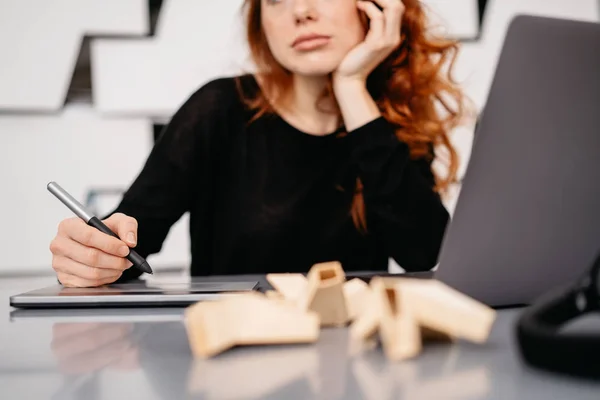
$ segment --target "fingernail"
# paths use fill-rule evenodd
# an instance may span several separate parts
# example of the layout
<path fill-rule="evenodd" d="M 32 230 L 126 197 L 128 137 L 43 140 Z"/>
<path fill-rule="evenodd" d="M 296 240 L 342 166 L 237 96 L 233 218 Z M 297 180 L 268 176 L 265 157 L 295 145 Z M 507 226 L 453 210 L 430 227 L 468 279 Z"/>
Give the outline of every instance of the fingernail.
<path fill-rule="evenodd" d="M 127 238 L 128 242 L 135 245 L 136 244 L 136 240 L 135 236 L 133 232 L 129 232 L 127 235 Z"/>
<path fill-rule="evenodd" d="M 119 252 L 122 256 L 126 256 L 128 255 L 130 250 L 129 249 L 127 246 L 122 246 L 121 248 L 120 246 Z"/>

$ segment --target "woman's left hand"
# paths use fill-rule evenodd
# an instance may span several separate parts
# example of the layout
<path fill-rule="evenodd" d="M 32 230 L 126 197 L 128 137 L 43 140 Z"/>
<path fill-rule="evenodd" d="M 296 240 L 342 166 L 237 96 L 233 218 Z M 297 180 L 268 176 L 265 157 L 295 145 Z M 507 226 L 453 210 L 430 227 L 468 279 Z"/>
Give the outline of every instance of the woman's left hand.
<path fill-rule="evenodd" d="M 401 22 L 404 6 L 401 0 L 382 0 L 364 1 L 358 0 L 357 8 L 365 12 L 370 21 L 370 27 L 363 42 L 350 50 L 333 74 L 335 80 L 366 82 L 368 76 L 400 43 Z M 373 1 L 380 5 L 383 10 L 379 10 Z"/>

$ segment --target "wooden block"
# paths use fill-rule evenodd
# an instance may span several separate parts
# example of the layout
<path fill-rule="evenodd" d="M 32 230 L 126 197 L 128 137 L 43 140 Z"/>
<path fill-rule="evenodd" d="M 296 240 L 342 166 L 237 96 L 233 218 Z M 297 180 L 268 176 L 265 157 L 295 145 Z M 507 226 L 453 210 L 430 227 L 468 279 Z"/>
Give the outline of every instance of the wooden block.
<path fill-rule="evenodd" d="M 421 337 L 423 342 L 445 342 L 447 343 L 452 342 L 456 339 L 450 335 L 446 333 L 434 330 L 426 327 L 420 324 Z"/>
<path fill-rule="evenodd" d="M 292 305 L 282 302 L 269 300 L 266 296 L 258 293 L 249 293 L 220 301 L 210 302 L 200 302 L 188 307 L 185 313 L 185 322 L 191 349 L 195 356 L 204 358 L 214 356 L 235 346 L 251 345 L 306 343 L 315 342 L 319 335 L 319 317 L 315 312 L 303 311 Z"/>
<path fill-rule="evenodd" d="M 414 357 L 419 354 L 422 348 L 421 333 L 419 325 L 411 309 L 411 305 L 405 294 L 399 291 L 396 279 L 375 278 L 371 280 L 371 286 L 376 299 L 376 306 L 380 311 L 379 333 L 383 349 L 388 359 L 396 361 L 403 360 Z"/>
<path fill-rule="evenodd" d="M 473 299 L 437 280 L 422 280 L 404 279 L 399 282 L 399 289 L 407 298 L 411 308 L 420 325 L 440 334 L 455 338 L 459 338 L 478 343 L 486 342 L 496 317 L 496 311 L 488 306 Z"/>
<path fill-rule="evenodd" d="M 376 277 L 371 280 L 370 294 L 362 297 L 365 305 L 358 314 L 350 329 L 350 335 L 353 341 L 365 342 L 377 334 L 387 358 L 391 360 L 402 360 L 414 357 L 421 352 L 424 341 L 438 340 L 449 341 L 460 338 L 479 343 L 486 341 L 496 316 L 496 311 L 436 280 L 419 280 L 404 278 L 382 278 Z"/>
<path fill-rule="evenodd" d="M 189 343 L 193 354 L 204 357 L 209 357 L 227 350 L 235 345 L 235 335 L 236 323 L 234 319 L 236 315 L 234 307 L 236 302 L 225 301 L 205 302 L 199 302 L 187 308 L 184 315 L 184 320 Z"/>
<path fill-rule="evenodd" d="M 339 262 L 327 262 L 323 263 L 315 264 L 310 270 L 307 277 L 308 287 L 304 298 L 300 300 L 302 309 L 311 310 L 319 314 L 321 321 L 321 326 L 344 326 L 349 320 L 349 313 L 344 290 L 345 278 L 345 274 Z"/>
<path fill-rule="evenodd" d="M 356 316 L 350 328 L 349 334 L 352 342 L 362 342 L 370 339 L 377 334 L 379 328 L 381 317 L 381 310 L 377 299 L 370 287 L 367 292 L 363 296 L 364 305 Z"/>
<path fill-rule="evenodd" d="M 267 274 L 266 278 L 270 285 L 287 300 L 298 303 L 300 299 L 305 297 L 308 286 L 307 280 L 304 275 L 297 273 L 278 273 L 274 274 Z"/>
<path fill-rule="evenodd" d="M 281 293 L 274 290 L 268 290 L 265 292 L 265 296 L 270 299 L 277 300 L 283 300 L 285 299 Z"/>
<path fill-rule="evenodd" d="M 301 310 L 309 310 L 317 312 L 321 320 L 321 326 L 344 326 L 358 315 L 359 309 L 363 304 L 362 298 L 367 292 L 367 284 L 357 278 L 347 282 L 340 262 L 323 262 L 312 266 L 306 277 L 301 274 L 290 273 L 276 274 L 268 274 L 267 279 L 274 289 L 286 299 L 295 304 Z M 270 297 L 275 298 L 275 294 L 269 294 Z"/>
<path fill-rule="evenodd" d="M 418 322 L 414 317 L 403 295 L 395 284 L 397 280 L 393 279 L 375 277 L 371 281 L 368 294 L 363 297 L 366 304 L 351 326 L 350 331 L 352 353 L 356 354 L 362 350 L 367 350 L 373 347 L 373 337 L 378 337 L 386 357 L 390 360 L 397 361 L 412 358 L 419 354 L 422 348 L 421 331 Z"/>
<path fill-rule="evenodd" d="M 349 320 L 353 320 L 361 314 L 363 308 L 367 304 L 369 292 L 369 286 L 363 281 L 357 278 L 351 280 L 344 283 L 343 289 L 348 311 Z"/>
<path fill-rule="evenodd" d="M 215 302 L 201 302 L 187 308 L 185 321 L 191 347 L 195 356 L 204 358 L 214 356 L 234 346 L 271 344 L 309 343 L 317 340 L 321 326 L 343 326 L 352 321 L 350 332 L 351 342 L 372 346 L 374 338 L 378 338 L 387 358 L 391 360 L 403 360 L 414 357 L 421 352 L 424 340 L 452 340 L 459 338 L 481 343 L 488 337 L 496 315 L 494 310 L 436 280 L 419 280 L 399 277 L 395 278 L 374 277 L 369 285 L 358 279 L 347 281 L 340 262 L 327 262 L 313 265 L 306 278 L 303 274 L 267 274 L 267 280 L 275 289 L 264 294 L 249 293 Z"/>

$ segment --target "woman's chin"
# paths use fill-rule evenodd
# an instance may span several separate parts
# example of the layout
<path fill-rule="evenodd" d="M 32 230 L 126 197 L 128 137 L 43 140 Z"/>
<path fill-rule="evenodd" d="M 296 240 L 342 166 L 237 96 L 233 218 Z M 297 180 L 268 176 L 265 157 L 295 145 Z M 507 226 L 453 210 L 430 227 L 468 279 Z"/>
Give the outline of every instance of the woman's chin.
<path fill-rule="evenodd" d="M 306 65 L 300 66 L 296 65 L 293 67 L 288 69 L 293 73 L 300 76 L 311 77 L 321 77 L 326 76 L 330 74 L 336 70 L 338 64 L 324 65 L 318 65 L 312 64 L 314 65 Z"/>
<path fill-rule="evenodd" d="M 310 56 L 294 58 L 285 62 L 286 69 L 297 75 L 312 77 L 327 76 L 336 70 L 341 61 L 341 57 L 331 54 L 321 53 L 319 54 L 311 54 Z"/>

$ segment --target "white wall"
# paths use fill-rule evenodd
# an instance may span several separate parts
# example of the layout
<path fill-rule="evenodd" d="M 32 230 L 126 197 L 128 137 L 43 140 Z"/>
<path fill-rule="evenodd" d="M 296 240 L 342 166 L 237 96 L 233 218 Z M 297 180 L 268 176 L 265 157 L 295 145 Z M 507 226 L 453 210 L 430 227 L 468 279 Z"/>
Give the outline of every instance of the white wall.
<path fill-rule="evenodd" d="M 0 272 L 51 272 L 48 245 L 61 218 L 72 215 L 44 189 L 48 180 L 56 180 L 81 200 L 91 187 L 126 187 L 141 167 L 152 145 L 152 121 L 168 118 L 188 95 L 203 83 L 219 75 L 236 73 L 242 67 L 249 67 L 238 21 L 241 0 L 222 0 L 218 2 L 191 0 L 164 0 L 155 37 L 147 37 L 149 28 L 147 0 L 1 0 L 0 6 L 0 181 L 3 185 L 0 200 L 3 228 L 0 234 Z M 598 20 L 598 0 L 490 0 L 480 40 L 465 42 L 457 67 L 458 76 L 479 109 L 485 102 L 497 59 L 510 18 L 520 12 L 585 20 Z M 437 21 L 446 21 L 448 35 L 463 38 L 475 38 L 478 30 L 476 0 L 426 0 Z M 118 37 L 92 39 L 92 104 L 70 104 L 63 106 L 83 35 Z M 183 218 L 173 229 L 161 253 L 150 260 L 156 268 L 186 264 L 189 260 L 189 241 L 186 230 L 187 218 Z M 457 132 L 455 140 L 464 161 L 468 159 L 473 127 L 467 127 Z M 456 193 L 446 201 L 452 211 L 456 198 Z"/>
<path fill-rule="evenodd" d="M 3 228 L 0 232 L 1 253 L 0 269 L 22 271 L 49 268 L 49 244 L 61 219 L 74 215 L 46 190 L 46 184 L 54 179 L 75 197 L 82 200 L 90 186 L 126 186 L 134 177 L 152 146 L 151 123 L 145 118 L 116 119 L 98 116 L 89 106 L 69 106 L 56 115 L 4 115 L 0 117 L 0 170 L 2 186 L 1 207 Z"/>

